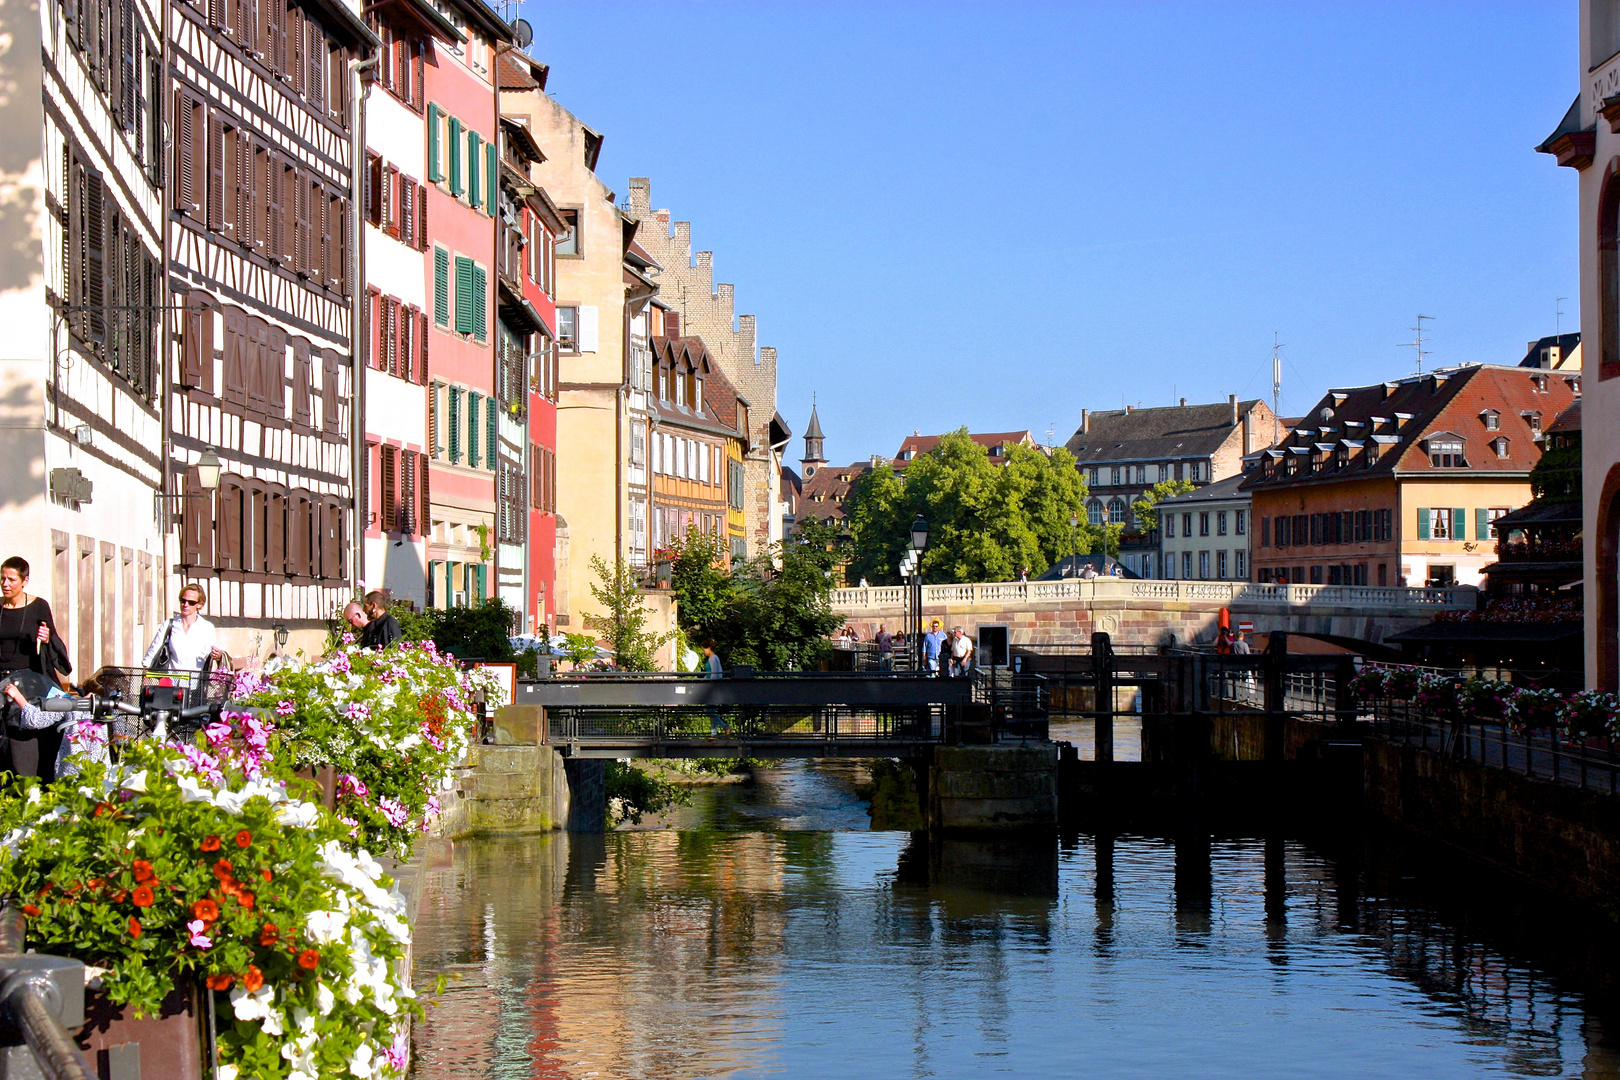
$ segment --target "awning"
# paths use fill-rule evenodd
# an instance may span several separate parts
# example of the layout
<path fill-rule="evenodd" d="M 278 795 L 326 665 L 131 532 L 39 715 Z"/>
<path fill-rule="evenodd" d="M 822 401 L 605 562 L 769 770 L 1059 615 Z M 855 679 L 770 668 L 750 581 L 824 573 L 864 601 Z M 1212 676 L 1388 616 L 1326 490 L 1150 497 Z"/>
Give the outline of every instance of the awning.
<path fill-rule="evenodd" d="M 393 6 L 398 8 L 416 22 L 432 36 L 443 41 L 461 43 L 466 42 L 466 35 L 426 0 L 379 0 L 366 6 L 367 12 Z"/>

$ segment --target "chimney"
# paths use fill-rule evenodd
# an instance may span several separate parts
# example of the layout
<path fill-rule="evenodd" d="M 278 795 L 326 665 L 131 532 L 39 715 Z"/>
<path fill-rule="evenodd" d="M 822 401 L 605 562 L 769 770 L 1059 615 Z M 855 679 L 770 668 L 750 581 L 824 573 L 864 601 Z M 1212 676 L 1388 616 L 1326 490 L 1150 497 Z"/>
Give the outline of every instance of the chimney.
<path fill-rule="evenodd" d="M 1125 407 L 1125 412 L 1128 414 L 1132 412 L 1135 406 L 1128 404 Z"/>
<path fill-rule="evenodd" d="M 680 314 L 671 310 L 665 312 L 664 318 L 665 336 L 675 338 L 680 336 Z"/>
<path fill-rule="evenodd" d="M 1229 395 L 1230 417 L 1230 424 L 1235 427 L 1239 422 L 1239 409 L 1238 398 L 1236 394 Z"/>
<path fill-rule="evenodd" d="M 1185 397 L 1181 397 L 1179 400 L 1180 407 L 1187 407 L 1187 400 Z"/>
<path fill-rule="evenodd" d="M 1082 411 L 1081 434 L 1089 434 L 1089 410 L 1083 408 Z"/>

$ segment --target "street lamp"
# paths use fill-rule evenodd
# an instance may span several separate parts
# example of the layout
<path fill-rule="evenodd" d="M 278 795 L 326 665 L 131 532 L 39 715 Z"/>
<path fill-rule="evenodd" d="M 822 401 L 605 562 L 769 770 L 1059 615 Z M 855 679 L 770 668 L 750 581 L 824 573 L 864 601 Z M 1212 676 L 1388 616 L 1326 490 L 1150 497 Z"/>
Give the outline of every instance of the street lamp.
<path fill-rule="evenodd" d="M 913 565 L 910 582 L 914 616 L 910 633 L 908 633 L 908 650 L 911 660 L 911 668 L 914 673 L 921 670 L 923 657 L 922 642 L 922 590 L 920 570 L 921 553 L 926 546 L 929 534 L 929 524 L 919 513 L 910 526 L 910 540 L 913 556 Z"/>
<path fill-rule="evenodd" d="M 1077 540 L 1078 516 L 1077 512 L 1071 511 L 1071 554 L 1070 561 L 1066 574 L 1075 572 L 1075 565 L 1077 558 Z"/>
<path fill-rule="evenodd" d="M 206 448 L 196 464 L 200 487 L 206 491 L 212 491 L 218 488 L 222 467 L 222 463 L 211 446 Z"/>

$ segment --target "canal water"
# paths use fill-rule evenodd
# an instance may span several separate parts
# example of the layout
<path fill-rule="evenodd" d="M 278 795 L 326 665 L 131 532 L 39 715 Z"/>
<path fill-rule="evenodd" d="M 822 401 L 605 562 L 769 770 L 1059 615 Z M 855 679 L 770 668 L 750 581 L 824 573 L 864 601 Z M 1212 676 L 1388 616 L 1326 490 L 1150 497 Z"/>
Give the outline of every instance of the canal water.
<path fill-rule="evenodd" d="M 1339 1078 L 1620 1077 L 1619 1011 L 1613 1008 L 1615 952 L 1608 939 L 1503 883 L 1438 856 L 1346 834 L 1332 839 L 1220 837 L 1187 824 L 1169 836 L 1073 834 L 1034 843 L 934 842 L 904 833 L 868 832 L 859 765 L 791 763 L 762 773 L 756 785 L 706 788 L 660 828 L 606 834 L 491 837 L 432 849 L 417 932 L 414 979 L 431 1003 L 415 1034 L 417 1080 L 474 1078 L 901 1077 Z"/>

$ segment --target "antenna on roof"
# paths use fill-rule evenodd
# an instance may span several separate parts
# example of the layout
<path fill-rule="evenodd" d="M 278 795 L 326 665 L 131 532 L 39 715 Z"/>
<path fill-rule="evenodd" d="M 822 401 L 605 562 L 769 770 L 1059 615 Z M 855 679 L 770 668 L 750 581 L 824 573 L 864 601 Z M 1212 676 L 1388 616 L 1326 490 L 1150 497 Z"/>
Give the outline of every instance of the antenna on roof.
<path fill-rule="evenodd" d="M 1047 446 L 1049 450 L 1055 447 L 1055 421 L 1049 421 L 1047 432 L 1048 439 Z"/>
<path fill-rule="evenodd" d="M 1423 348 L 1423 329 L 1422 324 L 1425 320 L 1433 321 L 1433 317 L 1420 314 L 1417 317 L 1417 326 L 1412 328 L 1416 336 L 1413 342 L 1399 344 L 1398 347 L 1410 347 L 1415 349 L 1417 360 L 1417 374 L 1421 377 L 1423 358 L 1431 352 Z"/>
<path fill-rule="evenodd" d="M 1555 336 L 1561 336 L 1561 317 L 1563 313 L 1561 308 L 1561 304 L 1565 297 L 1558 297 L 1555 301 Z"/>
<path fill-rule="evenodd" d="M 1274 446 L 1281 442 L 1280 429 L 1280 410 L 1281 366 L 1280 349 L 1284 346 L 1280 343 L 1278 333 L 1274 330 L 1274 341 L 1272 363 L 1272 377 L 1274 428 Z"/>

